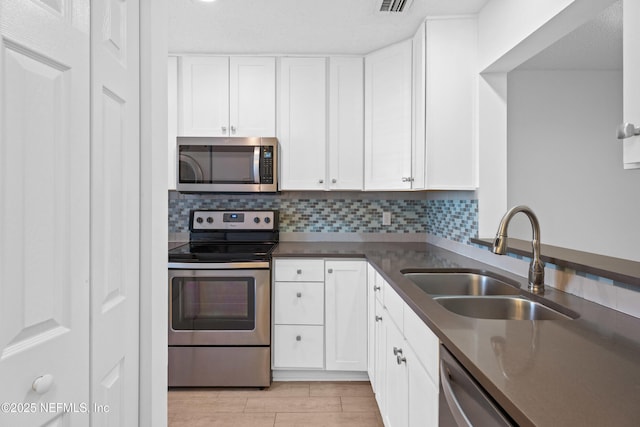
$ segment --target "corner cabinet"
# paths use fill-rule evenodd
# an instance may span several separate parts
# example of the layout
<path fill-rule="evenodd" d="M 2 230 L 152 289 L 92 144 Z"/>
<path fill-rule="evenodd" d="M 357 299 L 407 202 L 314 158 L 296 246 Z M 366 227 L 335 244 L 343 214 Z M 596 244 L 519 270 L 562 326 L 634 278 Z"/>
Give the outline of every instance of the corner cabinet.
<path fill-rule="evenodd" d="M 386 427 L 418 427 L 438 425 L 439 389 L 438 362 L 439 356 L 439 341 L 435 335 L 379 274 L 370 268 L 368 281 L 369 293 L 374 295 L 368 299 L 369 324 L 370 336 L 374 343 L 369 343 L 369 370 L 377 402 Z"/>
<path fill-rule="evenodd" d="M 360 379 L 366 377 L 367 363 L 367 348 L 366 261 L 296 258 L 276 258 L 274 262 L 273 323 L 273 337 L 272 342 L 274 378 L 281 378 L 284 371 L 298 371 L 298 378 L 308 378 L 309 371 L 324 371 L 361 373 Z M 296 378 L 296 372 L 287 378 Z"/>
<path fill-rule="evenodd" d="M 178 134 L 186 136 L 236 136 L 240 137 L 253 136 L 275 136 L 275 118 L 276 76 L 275 57 L 229 57 L 207 56 L 180 56 L 179 83 L 180 104 Z"/>
<path fill-rule="evenodd" d="M 416 117 L 416 123 L 426 123 L 426 188 L 444 190 L 471 190 L 477 188 L 477 74 L 477 25 L 475 17 L 446 17 L 442 18 L 429 18 L 425 24 L 424 50 L 420 53 L 426 56 L 424 62 L 426 114 Z"/>
<path fill-rule="evenodd" d="M 412 40 L 407 40 L 377 51 L 366 56 L 365 61 L 365 151 L 364 184 L 365 190 L 403 190 L 412 188 L 412 52 Z"/>

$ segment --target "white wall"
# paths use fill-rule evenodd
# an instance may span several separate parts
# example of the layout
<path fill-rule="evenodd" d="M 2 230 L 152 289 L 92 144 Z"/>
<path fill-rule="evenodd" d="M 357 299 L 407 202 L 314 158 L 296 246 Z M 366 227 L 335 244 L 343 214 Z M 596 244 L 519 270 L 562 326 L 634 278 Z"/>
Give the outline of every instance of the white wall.
<path fill-rule="evenodd" d="M 541 71 L 526 70 L 511 72 L 508 77 L 508 171 L 507 205 L 527 204 L 536 212 L 541 224 L 542 243 L 640 261 L 640 228 L 637 223 L 640 201 L 638 186 L 640 182 L 640 171 L 626 171 L 621 167 L 622 147 L 615 137 L 615 128 L 622 119 L 622 72 L 613 70 L 599 71 Z M 531 239 L 531 228 L 525 217 L 515 219 L 509 231 L 510 236 Z"/>

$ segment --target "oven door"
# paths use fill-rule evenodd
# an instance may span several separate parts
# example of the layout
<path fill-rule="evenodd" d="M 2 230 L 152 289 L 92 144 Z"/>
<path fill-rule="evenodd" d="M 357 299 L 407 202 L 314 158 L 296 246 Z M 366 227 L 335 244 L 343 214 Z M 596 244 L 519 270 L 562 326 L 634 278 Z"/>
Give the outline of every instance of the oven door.
<path fill-rule="evenodd" d="M 270 345 L 270 269 L 202 269 L 201 263 L 197 269 L 169 269 L 169 326 L 168 343 L 172 346 L 248 346 Z"/>

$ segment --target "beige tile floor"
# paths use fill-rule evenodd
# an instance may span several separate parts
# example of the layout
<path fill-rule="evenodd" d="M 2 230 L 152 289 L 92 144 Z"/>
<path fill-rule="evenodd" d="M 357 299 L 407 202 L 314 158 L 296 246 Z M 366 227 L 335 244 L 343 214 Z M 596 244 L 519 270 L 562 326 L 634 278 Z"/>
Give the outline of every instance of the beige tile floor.
<path fill-rule="evenodd" d="M 340 426 L 359 427 L 382 427 L 383 425 L 370 384 L 366 382 L 274 382 L 271 387 L 265 390 L 251 389 L 171 389 L 168 394 L 168 415 L 169 427 L 221 427 L 225 426 L 242 427 L 336 427 Z"/>

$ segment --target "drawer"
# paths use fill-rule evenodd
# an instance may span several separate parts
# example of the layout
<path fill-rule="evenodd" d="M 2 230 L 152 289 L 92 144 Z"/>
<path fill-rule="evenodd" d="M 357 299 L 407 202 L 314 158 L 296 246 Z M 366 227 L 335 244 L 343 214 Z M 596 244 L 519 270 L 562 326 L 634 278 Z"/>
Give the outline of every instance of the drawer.
<path fill-rule="evenodd" d="M 274 355 L 274 368 L 317 368 L 322 369 L 324 366 L 324 326 L 290 325 L 275 325 L 273 341 Z"/>
<path fill-rule="evenodd" d="M 274 320 L 275 324 L 293 324 L 324 325 L 324 284 L 321 282 L 275 282 L 274 311 Z"/>
<path fill-rule="evenodd" d="M 434 384 L 439 384 L 439 374 L 438 370 L 439 360 L 439 339 L 409 306 L 405 306 L 404 313 L 404 334 L 407 341 L 414 351 L 420 363 L 423 365 Z"/>
<path fill-rule="evenodd" d="M 389 313 L 391 319 L 398 327 L 401 333 L 403 331 L 403 313 L 405 304 L 401 297 L 398 294 L 387 282 L 383 280 L 382 288 L 384 299 L 384 305 Z"/>
<path fill-rule="evenodd" d="M 324 282 L 324 260 L 312 259 L 301 259 L 276 259 L 274 268 L 275 274 L 275 281 L 300 282 Z"/>

